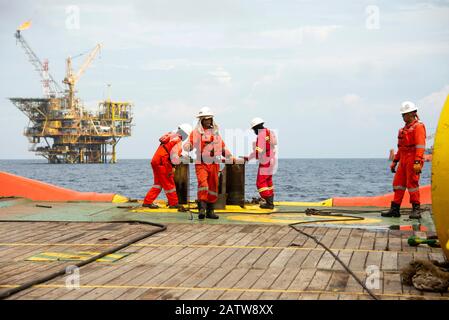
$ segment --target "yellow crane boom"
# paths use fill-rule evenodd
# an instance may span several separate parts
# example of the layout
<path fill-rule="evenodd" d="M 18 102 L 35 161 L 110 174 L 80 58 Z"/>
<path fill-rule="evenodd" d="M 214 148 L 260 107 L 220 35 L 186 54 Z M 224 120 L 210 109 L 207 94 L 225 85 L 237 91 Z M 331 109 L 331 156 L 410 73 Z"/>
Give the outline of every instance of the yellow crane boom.
<path fill-rule="evenodd" d="M 93 50 L 89 54 L 85 61 L 83 63 L 78 72 L 75 75 L 72 69 L 72 58 L 68 57 L 66 61 L 66 76 L 63 82 L 68 85 L 69 91 L 69 100 L 68 98 L 69 107 L 73 107 L 74 90 L 75 85 L 82 75 L 90 65 L 96 56 L 99 52 L 102 46 L 101 44 L 97 44 Z"/>

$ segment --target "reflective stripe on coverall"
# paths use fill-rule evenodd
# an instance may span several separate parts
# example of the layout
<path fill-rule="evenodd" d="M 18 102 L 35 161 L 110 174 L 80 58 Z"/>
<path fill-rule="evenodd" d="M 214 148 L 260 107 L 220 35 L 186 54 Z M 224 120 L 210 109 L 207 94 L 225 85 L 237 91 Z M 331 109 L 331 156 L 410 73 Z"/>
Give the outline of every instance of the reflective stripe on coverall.
<path fill-rule="evenodd" d="M 266 128 L 259 130 L 256 141 L 254 144 L 254 150 L 252 154 L 248 157 L 249 160 L 256 158 L 259 162 L 259 166 L 257 176 L 256 185 L 259 193 L 261 197 L 265 199 L 269 197 L 274 196 L 273 175 L 275 164 L 275 150 L 274 148 L 277 143 L 277 140 L 273 132 Z"/>
<path fill-rule="evenodd" d="M 215 204 L 218 198 L 218 187 L 219 183 L 218 179 L 219 167 L 219 157 L 222 156 L 228 157 L 232 155 L 230 153 L 227 149 L 218 131 L 216 124 L 213 128 L 205 129 L 199 123 L 189 136 L 189 139 L 185 146 L 185 150 L 190 151 L 196 148 L 196 158 L 195 169 L 198 183 L 197 200 Z"/>
<path fill-rule="evenodd" d="M 168 206 L 174 206 L 178 204 L 178 199 L 174 180 L 173 167 L 172 163 L 179 164 L 179 160 L 182 150 L 182 138 L 176 133 L 167 133 L 159 139 L 161 144 L 156 151 L 152 159 L 151 164 L 153 170 L 154 182 L 153 186 L 148 192 L 144 200 L 143 204 L 152 204 L 163 188 L 165 192 L 168 200 Z"/>
<path fill-rule="evenodd" d="M 398 139 L 398 151 L 395 156 L 394 161 L 399 161 L 397 170 L 393 180 L 394 197 L 393 202 L 400 205 L 406 190 L 408 189 L 410 196 L 410 203 L 420 204 L 419 183 L 420 174 L 416 174 L 413 168 L 415 161 L 419 161 L 422 167 L 424 163 L 423 156 L 425 151 L 426 135 L 426 130 L 424 124 L 415 119 L 413 122 L 405 126 L 399 130 Z"/>

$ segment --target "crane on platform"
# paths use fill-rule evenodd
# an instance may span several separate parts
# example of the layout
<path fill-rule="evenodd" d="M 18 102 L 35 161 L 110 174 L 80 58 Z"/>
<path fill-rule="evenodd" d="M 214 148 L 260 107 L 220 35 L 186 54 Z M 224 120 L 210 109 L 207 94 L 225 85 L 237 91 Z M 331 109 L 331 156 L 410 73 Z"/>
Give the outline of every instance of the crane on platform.
<path fill-rule="evenodd" d="M 48 59 L 42 62 L 31 48 L 23 36 L 21 32 L 31 27 L 31 21 L 27 21 L 18 27 L 15 34 L 15 37 L 17 41 L 22 47 L 29 60 L 32 64 L 38 73 L 42 80 L 44 95 L 47 97 L 56 97 L 59 93 L 63 92 L 62 88 L 61 88 L 48 71 Z"/>
<path fill-rule="evenodd" d="M 76 74 L 74 72 L 72 68 L 72 57 L 69 56 L 66 61 L 66 76 L 63 81 L 68 87 L 68 103 L 69 109 L 73 107 L 74 98 L 75 90 L 75 86 L 78 81 L 82 75 L 90 65 L 98 53 L 99 53 L 102 46 L 101 44 L 97 44 L 94 49 L 90 52 L 88 56 Z"/>
<path fill-rule="evenodd" d="M 116 146 L 120 139 L 131 135 L 132 119 L 132 103 L 125 101 L 114 101 L 109 98 L 99 103 L 99 110 L 95 113 L 86 110 L 81 100 L 77 98 L 75 88 L 77 83 L 99 53 L 103 45 L 97 44 L 93 49 L 74 56 L 69 56 L 66 60 L 66 72 L 63 81 L 64 85 L 63 90 L 48 72 L 48 61 L 41 62 L 23 37 L 22 32 L 31 26 L 31 21 L 27 21 L 18 28 L 14 35 L 23 48 L 30 61 L 41 76 L 44 87 L 44 98 L 24 98 L 18 97 L 10 98 L 14 105 L 30 119 L 29 124 L 23 133 L 33 145 L 31 150 L 48 159 L 49 163 L 107 163 L 109 155 L 111 164 L 116 162 Z M 73 59 L 87 55 L 77 72 L 73 70 L 72 64 Z M 42 139 L 47 145 L 39 145 Z M 112 146 L 112 151 L 108 151 L 108 146 Z"/>

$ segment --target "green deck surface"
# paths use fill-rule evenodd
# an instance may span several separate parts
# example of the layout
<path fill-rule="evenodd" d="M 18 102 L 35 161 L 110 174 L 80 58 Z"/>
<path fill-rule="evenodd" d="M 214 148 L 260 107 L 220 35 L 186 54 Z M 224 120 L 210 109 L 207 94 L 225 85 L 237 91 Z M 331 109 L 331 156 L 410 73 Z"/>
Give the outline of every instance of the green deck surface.
<path fill-rule="evenodd" d="M 306 225 L 316 225 L 345 228 L 386 229 L 393 225 L 408 226 L 421 224 L 429 231 L 435 230 L 430 210 L 423 212 L 421 221 L 407 219 L 408 215 L 403 213 L 400 219 L 396 218 L 382 218 L 379 211 L 386 208 L 360 207 L 345 208 L 327 207 L 310 207 L 320 210 L 335 210 L 337 214 L 340 209 L 350 210 L 343 215 L 350 215 L 365 218 L 359 221 L 333 222 L 324 223 L 325 220 L 334 219 L 339 217 L 308 215 L 304 213 L 308 207 L 294 206 L 277 206 L 274 212 L 256 213 L 243 209 L 239 212 L 219 213 L 220 219 L 216 220 L 207 219 L 199 221 L 196 213 L 180 212 L 173 210 L 167 210 L 167 212 L 156 212 L 146 208 L 144 212 L 131 212 L 136 210 L 143 210 L 138 203 L 130 203 L 118 204 L 114 203 L 70 202 L 36 202 L 25 199 L 3 199 L 0 203 L 0 221 L 68 221 L 76 222 L 141 221 L 163 223 L 222 224 L 280 224 L 284 225 L 299 222 L 311 222 Z M 359 211 L 373 211 L 368 213 L 363 213 Z M 317 224 L 316 220 L 323 220 Z"/>

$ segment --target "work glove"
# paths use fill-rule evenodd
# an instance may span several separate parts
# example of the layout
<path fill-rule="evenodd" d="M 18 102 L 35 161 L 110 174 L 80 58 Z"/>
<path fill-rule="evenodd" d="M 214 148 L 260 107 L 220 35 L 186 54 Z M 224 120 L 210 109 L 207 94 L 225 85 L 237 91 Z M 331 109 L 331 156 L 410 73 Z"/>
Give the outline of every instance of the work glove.
<path fill-rule="evenodd" d="M 190 157 L 188 155 L 184 155 L 180 157 L 180 163 L 185 164 L 189 164 L 190 162 Z"/>
<path fill-rule="evenodd" d="M 237 157 L 239 158 L 234 158 L 234 164 L 244 164 L 245 162 L 244 157 Z"/>
<path fill-rule="evenodd" d="M 417 162 L 415 162 L 413 166 L 413 167 L 415 174 L 420 174 L 422 172 L 422 168 L 421 163 Z"/>
<path fill-rule="evenodd" d="M 392 173 L 395 173 L 396 171 L 397 161 L 393 161 L 390 166 L 390 169 Z"/>
<path fill-rule="evenodd" d="M 226 158 L 225 156 L 224 163 L 227 164 L 234 164 L 235 162 L 235 158 L 232 156 L 227 156 Z"/>
<path fill-rule="evenodd" d="M 176 170 L 174 166 L 171 171 L 168 173 L 168 177 L 170 177 L 175 174 L 175 170 Z"/>

